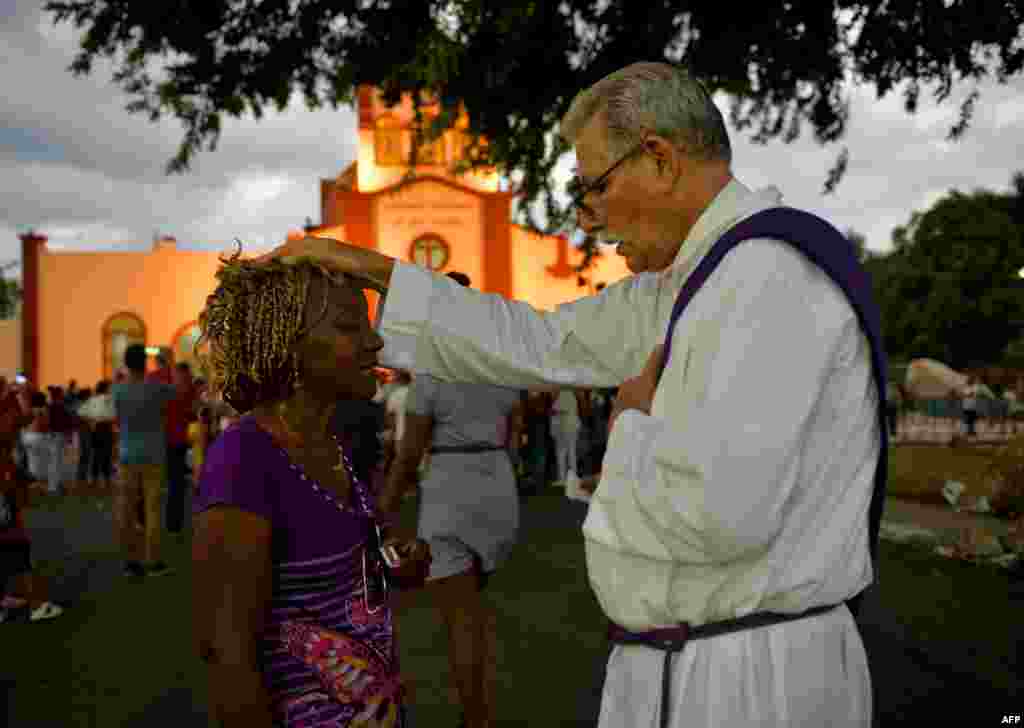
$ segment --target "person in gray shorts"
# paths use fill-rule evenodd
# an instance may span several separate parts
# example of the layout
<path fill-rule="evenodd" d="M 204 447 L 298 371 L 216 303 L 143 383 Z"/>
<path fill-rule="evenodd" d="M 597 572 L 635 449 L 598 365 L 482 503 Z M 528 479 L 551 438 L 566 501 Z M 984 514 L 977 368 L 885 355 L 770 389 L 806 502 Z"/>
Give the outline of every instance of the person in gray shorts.
<path fill-rule="evenodd" d="M 413 481 L 424 451 L 429 447 L 430 467 L 420 483 L 418 537 L 428 542 L 433 557 L 425 587 L 440 612 L 448 634 L 449 661 L 467 728 L 494 724 L 495 615 L 481 594 L 489 578 L 508 558 L 516 540 L 519 518 L 519 505 L 514 471 L 506 448 L 513 414 L 520 405 L 520 390 L 484 384 L 447 383 L 425 374 L 415 374 L 405 404 L 405 432 L 377 505 L 384 517 L 397 511 L 402 494 Z M 468 287 L 469 277 L 450 272 L 449 277 Z"/>

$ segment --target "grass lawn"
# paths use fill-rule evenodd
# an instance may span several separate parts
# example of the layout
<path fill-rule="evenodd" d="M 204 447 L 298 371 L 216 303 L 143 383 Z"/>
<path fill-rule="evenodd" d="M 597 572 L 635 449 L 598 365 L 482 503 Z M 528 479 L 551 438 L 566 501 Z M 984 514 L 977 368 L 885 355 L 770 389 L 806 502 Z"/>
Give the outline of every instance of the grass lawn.
<path fill-rule="evenodd" d="M 40 624 L 17 622 L 1 625 L 5 659 L 0 662 L 0 725 L 5 717 L 2 700 L 6 692 L 12 727 L 206 726 L 204 668 L 191 651 L 189 546 L 165 540 L 165 557 L 178 573 L 141 582 L 115 578 L 107 590 L 84 594 L 60 619 Z M 516 678 L 499 686 L 499 708 L 503 725 L 594 725 L 606 653 L 603 618 L 587 583 L 578 518 L 562 495 L 555 493 L 530 500 L 523 517 L 531 524 L 529 541 L 520 545 L 511 563 L 493 578 L 489 591 L 499 617 L 498 675 Z M 459 715 L 448 703 L 448 667 L 443 627 L 421 592 L 407 596 L 399 616 L 402 665 L 414 694 L 415 726 L 455 726 Z M 39 509 L 58 510 L 71 523 L 96 507 L 96 499 L 70 496 L 61 501 L 43 496 L 34 501 Z M 109 547 L 92 549 L 75 559 L 116 568 L 117 554 Z M 37 560 L 38 571 L 55 580 L 68 577 L 66 562 Z M 403 516 L 410 526 L 415 521 L 415 501 L 406 501 Z M 538 720 L 537 705 L 543 705 L 544 716 Z M 5 656 L 19 655 L 15 664 Z"/>
<path fill-rule="evenodd" d="M 106 588 L 83 594 L 61 619 L 41 624 L 13 623 L 0 626 L 4 659 L 0 661 L 0 700 L 6 695 L 12 728 L 206 726 L 204 670 L 191 651 L 188 544 L 167 542 L 166 555 L 178 574 L 142 582 L 114 578 Z M 493 579 L 490 595 L 499 612 L 498 705 L 501 726 L 595 726 L 606 651 L 604 620 L 587 583 L 578 511 L 557 491 L 526 500 L 523 511 L 523 538 L 510 564 Z M 937 558 L 917 547 L 884 543 L 882 549 L 882 586 L 866 616 L 879 627 L 865 632 L 880 711 L 907 698 L 915 667 L 954 679 L 959 675 L 1008 693 L 1019 683 L 1020 605 L 1009 595 L 1006 572 Z M 416 728 L 455 728 L 458 712 L 448 704 L 448 670 L 442 626 L 422 594 L 413 593 L 399 616 L 403 669 L 413 687 L 412 708 Z M 86 555 L 95 565 L 114 568 L 115 553 L 99 547 Z M 69 519 L 96 504 L 71 497 L 65 505 Z M 39 569 L 57 578 L 62 565 L 45 561 Z M 403 517 L 408 523 L 414 519 L 414 501 L 406 501 Z M 893 661 L 914 649 L 920 654 L 909 663 Z M 5 716 L 0 701 L 0 724 Z"/>
<path fill-rule="evenodd" d="M 880 545 L 881 578 L 874 610 L 867 610 L 872 622 L 883 622 L 888 618 L 908 635 L 906 647 L 912 651 L 927 652 L 926 660 L 939 670 L 957 678 L 965 677 L 989 685 L 1006 694 L 1021 694 L 1022 655 L 1019 648 L 1024 638 L 1024 623 L 1020 618 L 1023 594 L 1020 582 L 1014 583 L 1006 570 L 990 564 L 975 564 L 936 556 L 928 546 L 882 541 Z M 871 661 L 876 690 L 880 690 L 879 679 L 887 670 Z M 865 634 L 869 658 L 876 657 L 873 648 L 879 647 Z M 902 676 L 892 675 L 898 686 Z"/>

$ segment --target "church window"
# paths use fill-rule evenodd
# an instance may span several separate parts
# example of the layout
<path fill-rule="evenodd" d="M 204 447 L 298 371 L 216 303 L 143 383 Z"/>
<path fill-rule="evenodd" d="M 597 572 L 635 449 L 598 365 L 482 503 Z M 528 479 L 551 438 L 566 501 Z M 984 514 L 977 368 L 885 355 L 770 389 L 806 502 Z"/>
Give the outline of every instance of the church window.
<path fill-rule="evenodd" d="M 446 242 L 438 236 L 433 234 L 428 234 L 416 239 L 412 244 L 409 257 L 416 264 L 434 271 L 442 270 L 449 263 L 450 253 L 450 248 Z"/>
<path fill-rule="evenodd" d="M 124 366 L 124 355 L 127 348 L 133 344 L 145 344 L 146 338 L 146 329 L 142 319 L 132 312 L 122 312 L 109 317 L 102 329 L 102 370 L 104 379 L 112 379 L 114 371 Z"/>

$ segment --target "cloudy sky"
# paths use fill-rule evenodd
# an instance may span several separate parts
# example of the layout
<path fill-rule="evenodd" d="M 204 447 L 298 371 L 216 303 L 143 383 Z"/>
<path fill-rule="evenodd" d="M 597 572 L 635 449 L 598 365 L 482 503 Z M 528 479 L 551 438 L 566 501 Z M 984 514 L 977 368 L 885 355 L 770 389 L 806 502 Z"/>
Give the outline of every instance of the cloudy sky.
<path fill-rule="evenodd" d="M 262 121 L 225 119 L 219 149 L 198 154 L 188 175 L 166 176 L 163 171 L 181 139 L 182 127 L 173 119 L 155 123 L 123 110 L 128 98 L 111 82 L 111 66 L 97 62 L 90 78 L 75 78 L 67 71 L 78 42 L 71 25 L 54 26 L 33 0 L 4 0 L 0 5 L 0 181 L 0 263 L 20 258 L 18 234 L 31 227 L 48 235 L 53 245 L 68 249 L 146 249 L 155 233 L 175 235 L 181 247 L 222 251 L 235 236 L 254 246 L 275 244 L 308 217 L 319 223 L 319 179 L 338 174 L 354 158 L 355 118 L 351 110 L 308 112 L 299 101 L 282 114 L 269 113 Z M 1017 76 L 1009 85 L 984 84 L 972 127 L 960 143 L 945 142 L 946 133 L 957 117 L 958 103 L 971 89 L 963 88 L 942 106 L 924 99 L 916 116 L 905 115 L 899 95 L 877 100 L 871 87 L 850 89 L 853 113 L 847 139 L 852 160 L 845 178 L 833 196 L 820 194 L 826 174 L 839 147 L 820 147 L 809 139 L 758 146 L 733 133 L 734 166 L 737 177 L 750 186 L 776 185 L 789 203 L 825 215 L 842 229 L 853 228 L 867 235 L 869 248 L 887 251 L 893 227 L 906 223 L 912 211 L 926 208 L 950 189 L 1007 189 L 1013 172 L 1024 168 L 1024 78 Z M 567 174 L 573 160 L 566 158 L 563 171 Z"/>

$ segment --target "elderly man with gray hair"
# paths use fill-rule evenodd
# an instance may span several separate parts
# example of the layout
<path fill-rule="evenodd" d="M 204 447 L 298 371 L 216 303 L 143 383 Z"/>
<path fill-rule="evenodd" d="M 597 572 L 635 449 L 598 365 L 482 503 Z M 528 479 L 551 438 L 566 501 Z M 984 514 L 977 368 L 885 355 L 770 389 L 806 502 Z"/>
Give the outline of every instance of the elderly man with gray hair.
<path fill-rule="evenodd" d="M 781 206 L 778 191 L 753 192 L 732 176 L 729 138 L 722 116 L 704 87 L 683 69 L 660 63 L 637 63 L 601 80 L 573 100 L 560 131 L 575 146 L 578 168 L 574 198 L 582 230 L 614 241 L 635 275 L 550 312 L 460 286 L 429 271 L 366 249 L 314 237 L 291 243 L 266 256 L 312 256 L 388 290 L 377 327 L 385 341 L 383 364 L 423 371 L 443 380 L 485 382 L 522 388 L 618 386 L 603 469 L 583 526 L 588 574 L 615 645 L 608 660 L 600 714 L 600 727 L 871 725 L 871 684 L 865 650 L 854 620 L 862 592 L 872 583 L 887 458 L 885 418 L 885 357 L 870 286 L 849 242 L 833 226 L 808 213 Z"/>

